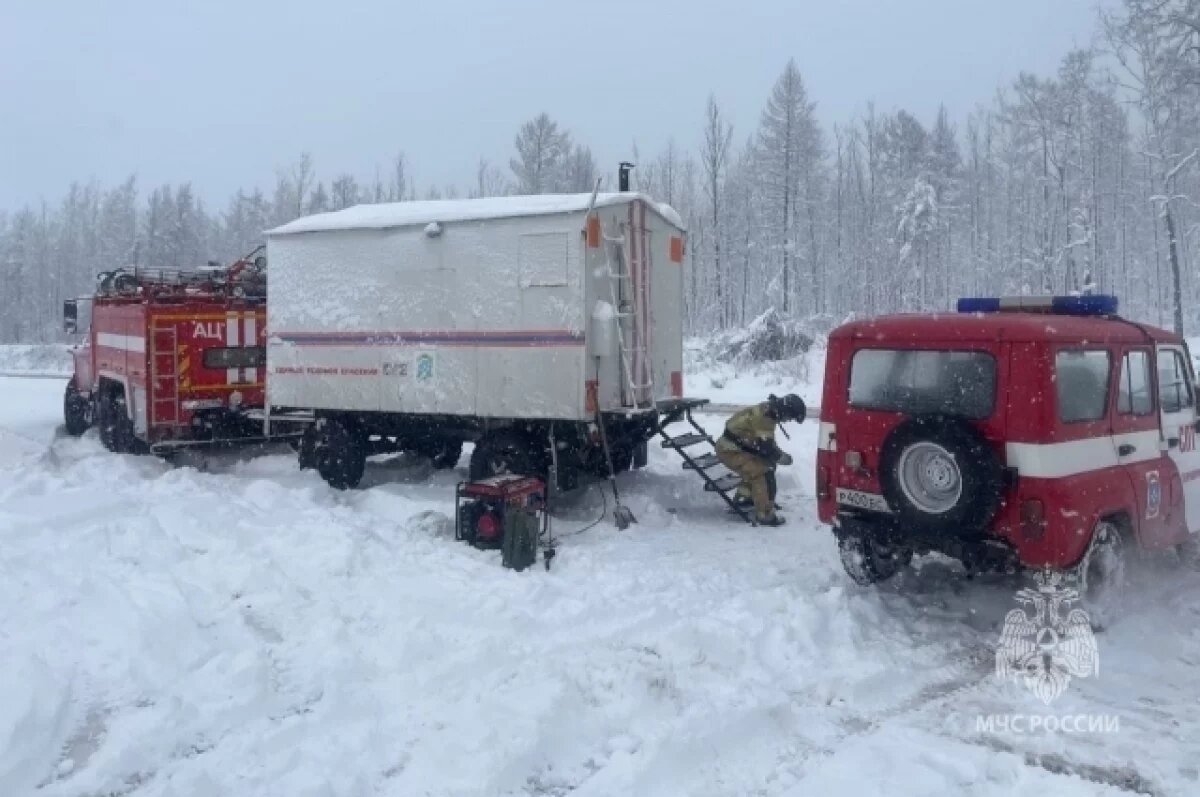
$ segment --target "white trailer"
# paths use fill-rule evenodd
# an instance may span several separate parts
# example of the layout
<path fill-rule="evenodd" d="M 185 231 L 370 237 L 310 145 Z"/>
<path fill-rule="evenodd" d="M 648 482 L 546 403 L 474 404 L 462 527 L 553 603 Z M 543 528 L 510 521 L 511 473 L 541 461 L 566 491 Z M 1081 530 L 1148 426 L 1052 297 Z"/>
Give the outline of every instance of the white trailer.
<path fill-rule="evenodd" d="M 351 487 L 360 479 L 366 455 L 381 448 L 416 450 L 446 468 L 456 463 L 464 440 L 477 442 L 470 469 L 473 478 L 506 471 L 547 472 L 552 459 L 549 444 L 553 436 L 561 485 L 569 487 L 580 470 L 608 473 L 597 421 L 602 418 L 617 470 L 644 463 L 646 442 L 657 429 L 659 403 L 682 394 L 682 300 L 686 233 L 675 211 L 636 192 L 409 202 L 362 206 L 301 218 L 266 233 L 271 279 L 268 289 L 267 400 L 272 411 L 313 411 L 318 420 L 301 451 L 302 464 L 315 466 L 333 486 Z"/>

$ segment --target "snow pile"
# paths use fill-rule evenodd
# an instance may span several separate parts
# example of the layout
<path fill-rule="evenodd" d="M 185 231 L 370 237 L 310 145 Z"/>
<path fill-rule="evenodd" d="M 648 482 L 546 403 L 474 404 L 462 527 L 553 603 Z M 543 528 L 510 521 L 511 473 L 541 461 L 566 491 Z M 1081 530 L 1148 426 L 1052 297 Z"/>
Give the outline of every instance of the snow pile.
<path fill-rule="evenodd" d="M 71 347 L 67 344 L 0 344 L 0 374 L 61 375 L 70 374 L 73 369 Z"/>
<path fill-rule="evenodd" d="M 685 341 L 684 360 L 685 395 L 706 398 L 717 404 L 745 405 L 765 400 L 768 394 L 798 393 L 811 407 L 819 404 L 825 359 L 825 347 L 819 343 L 836 323 L 830 319 L 818 318 L 802 322 L 786 318 L 774 310 L 769 310 L 749 324 L 745 329 L 723 332 L 710 337 L 694 338 Z"/>
<path fill-rule="evenodd" d="M 339 494 L 298 468 L 292 452 L 211 456 L 175 468 L 155 458 L 109 455 L 94 437 L 53 439 L 62 387 L 60 380 L 3 379 L 0 424 L 31 442 L 0 466 L 0 795 L 432 795 L 436 797 L 583 795 L 1057 795 L 1195 794 L 1197 754 L 1200 575 L 1159 576 L 1128 604 L 1129 616 L 1101 636 L 1099 676 L 1075 681 L 1053 707 L 993 675 L 995 646 L 1018 584 L 1002 579 L 963 580 L 961 572 L 933 558 L 879 588 L 857 588 L 842 574 L 832 533 L 817 523 L 812 497 L 817 424 L 805 423 L 780 442 L 797 460 L 778 474 L 787 527 L 752 530 L 731 517 L 669 451 L 652 445 L 649 469 L 621 476 L 621 491 L 640 523 L 621 533 L 608 522 L 571 537 L 603 508 L 596 490 L 568 496 L 555 512 L 561 547 L 552 571 L 501 569 L 497 552 L 477 551 L 452 540 L 453 489 L 463 470 L 432 473 L 424 462 L 402 457 L 370 462 L 364 489 Z M 1117 734 L 1077 734 L 980 729 L 978 717 L 1013 715 L 1120 716 Z M 711 431 L 722 419 L 700 418 Z"/>
<path fill-rule="evenodd" d="M 814 343 L 814 338 L 795 320 L 787 317 L 772 307 L 750 322 L 746 328 L 723 333 L 714 340 L 717 360 L 738 364 L 773 362 L 791 359 L 808 351 Z"/>

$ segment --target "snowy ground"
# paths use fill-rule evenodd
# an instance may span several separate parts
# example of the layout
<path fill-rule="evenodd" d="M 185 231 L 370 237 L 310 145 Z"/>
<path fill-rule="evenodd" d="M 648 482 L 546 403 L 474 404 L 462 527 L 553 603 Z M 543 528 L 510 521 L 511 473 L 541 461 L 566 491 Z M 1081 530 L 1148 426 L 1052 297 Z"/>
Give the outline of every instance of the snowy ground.
<path fill-rule="evenodd" d="M 600 513 L 597 489 L 573 497 L 556 522 L 562 541 L 552 571 L 506 572 L 497 557 L 454 542 L 449 524 L 456 473 L 437 473 L 404 458 L 371 465 L 365 489 L 338 494 L 282 452 L 249 459 L 226 456 L 178 465 L 104 452 L 92 432 L 79 441 L 59 436 L 60 379 L 0 379 L 0 795 L 797 795 L 1195 795 L 1200 789 L 1200 578 L 1164 561 L 1145 563 L 1129 614 L 1099 638 L 1100 675 L 1077 681 L 1048 709 L 1019 685 L 999 683 L 991 673 L 999 621 L 1013 605 L 1014 579 L 968 582 L 942 562 L 928 562 L 881 588 L 857 588 L 842 575 L 831 535 L 816 523 L 811 502 L 815 424 L 805 424 L 785 443 L 798 461 L 780 477 L 789 525 L 768 531 L 739 525 L 657 446 L 648 469 L 622 478 L 622 490 L 640 522 L 623 533 L 607 522 L 579 536 L 567 536 Z M 1012 733 L 977 729 L 977 716 L 1013 713 L 1118 716 L 1116 733 Z"/>

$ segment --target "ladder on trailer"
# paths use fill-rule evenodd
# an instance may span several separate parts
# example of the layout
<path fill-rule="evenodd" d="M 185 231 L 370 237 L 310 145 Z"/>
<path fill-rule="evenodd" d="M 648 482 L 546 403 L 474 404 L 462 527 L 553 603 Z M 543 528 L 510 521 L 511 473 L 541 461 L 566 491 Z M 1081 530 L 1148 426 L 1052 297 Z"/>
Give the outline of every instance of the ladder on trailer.
<path fill-rule="evenodd" d="M 649 409 L 654 406 L 653 385 L 653 370 L 646 344 L 645 319 L 639 319 L 636 307 L 639 300 L 635 294 L 628 253 L 628 239 L 634 232 L 631 228 L 615 236 L 602 233 L 605 244 L 606 273 L 609 278 L 610 294 L 617 321 L 617 337 L 623 375 L 631 404 L 636 409 Z M 624 319 L 631 319 L 633 346 L 627 343 L 624 327 Z M 637 381 L 644 376 L 645 382 Z"/>
<path fill-rule="evenodd" d="M 751 525 L 758 526 L 753 513 L 736 502 L 733 493 L 742 483 L 741 477 L 731 471 L 716 476 L 710 471 L 721 465 L 715 450 L 715 442 L 707 432 L 692 416 L 692 411 L 709 403 L 709 399 L 691 399 L 681 398 L 661 401 L 657 404 L 660 414 L 660 421 L 657 432 L 662 438 L 662 447 L 676 452 L 683 460 L 683 469 L 696 472 L 704 482 L 704 490 L 718 494 L 730 509 Z M 693 430 L 674 436 L 667 432 L 666 427 L 685 420 Z M 709 451 L 693 454 L 690 450 L 699 445 L 708 445 Z"/>

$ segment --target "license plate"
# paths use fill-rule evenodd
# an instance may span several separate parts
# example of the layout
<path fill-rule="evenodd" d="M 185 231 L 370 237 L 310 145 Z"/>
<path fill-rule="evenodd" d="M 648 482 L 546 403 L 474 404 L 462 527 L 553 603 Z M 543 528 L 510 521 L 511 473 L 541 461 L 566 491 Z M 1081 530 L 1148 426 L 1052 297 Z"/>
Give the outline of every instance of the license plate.
<path fill-rule="evenodd" d="M 889 513 L 891 510 L 883 496 L 866 492 L 842 488 L 838 488 L 836 492 L 837 503 L 871 511 Z"/>

